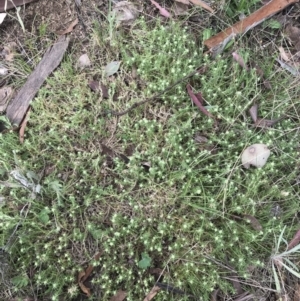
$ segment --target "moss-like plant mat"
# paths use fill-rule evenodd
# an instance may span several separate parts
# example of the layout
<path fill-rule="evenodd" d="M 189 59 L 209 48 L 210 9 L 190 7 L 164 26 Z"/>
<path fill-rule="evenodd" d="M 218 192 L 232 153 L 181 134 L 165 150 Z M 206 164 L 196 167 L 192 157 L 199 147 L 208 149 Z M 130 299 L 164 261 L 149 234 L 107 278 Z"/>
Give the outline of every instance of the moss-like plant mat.
<path fill-rule="evenodd" d="M 200 41 L 178 22 L 147 22 L 141 17 L 129 31 L 120 29 L 111 35 L 110 29 L 96 24 L 89 55 L 95 66 L 80 72 L 71 53 L 41 90 L 33 103 L 24 144 L 20 145 L 17 135 L 13 132 L 1 135 L 1 229 L 0 244 L 6 247 L 7 270 L 3 268 L 3 291 L 10 291 L 19 296 L 33 295 L 42 300 L 74 300 L 81 292 L 76 282 L 77 274 L 91 264 L 95 267 L 89 283 L 92 293 L 90 300 L 108 300 L 119 288 L 127 291 L 127 301 L 142 300 L 158 280 L 166 286 L 156 295 L 155 300 L 187 300 L 193 296 L 206 301 L 215 289 L 219 288 L 225 296 L 233 296 L 236 291 L 230 278 L 237 277 L 245 290 L 257 292 L 257 285 L 264 285 L 267 273 L 269 289 L 276 289 L 270 263 L 277 239 L 285 225 L 284 239 L 291 239 L 298 227 L 298 166 L 299 146 L 297 140 L 299 116 L 299 89 L 284 72 L 275 72 L 273 58 L 267 58 L 260 64 L 272 87 L 268 91 L 254 69 L 247 71 L 233 61 L 230 52 L 212 60 L 204 54 Z M 271 156 L 263 168 L 246 170 L 241 166 L 240 155 L 244 148 L 254 143 L 266 143 L 271 150 Z M 204 71 L 179 84 L 160 98 L 140 106 L 120 118 L 106 112 L 124 110 L 133 104 L 162 90 L 200 66 Z M 284 118 L 272 128 L 255 128 L 248 112 L 253 103 L 259 103 L 259 116 L 269 119 Z M 196 92 L 202 92 L 206 107 L 219 123 L 204 115 L 191 101 L 186 91 L 188 81 Z M 104 99 L 102 93 L 92 93 L 87 83 L 92 77 L 108 87 L 109 99 Z M 103 68 L 108 62 L 121 59 L 122 63 L 117 75 L 107 79 Z M 246 60 L 254 60 L 258 55 L 249 49 L 241 54 Z M 15 180 L 12 170 L 32 185 L 27 187 Z M 99 260 L 93 260 L 93 255 L 102 252 Z"/>

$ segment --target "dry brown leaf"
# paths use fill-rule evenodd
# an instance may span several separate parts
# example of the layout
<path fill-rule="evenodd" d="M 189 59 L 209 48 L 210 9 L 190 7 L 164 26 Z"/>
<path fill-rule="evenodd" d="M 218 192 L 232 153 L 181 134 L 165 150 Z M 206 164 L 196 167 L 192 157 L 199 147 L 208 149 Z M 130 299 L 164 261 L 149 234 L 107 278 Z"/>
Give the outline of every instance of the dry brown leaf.
<path fill-rule="evenodd" d="M 261 231 L 262 229 L 262 227 L 258 220 L 253 216 L 247 214 L 243 214 L 243 216 L 247 221 L 248 219 L 250 223 L 253 228 L 254 229 L 258 231 Z"/>
<path fill-rule="evenodd" d="M 19 139 L 21 144 L 24 142 L 24 138 L 25 130 L 27 123 L 29 119 L 30 112 L 30 108 L 29 108 L 20 126 L 19 135 Z"/>
<path fill-rule="evenodd" d="M 281 117 L 281 118 L 273 120 L 270 120 L 262 118 L 258 118 L 254 125 L 256 127 L 263 128 L 267 128 L 271 127 L 282 119 L 284 117 Z"/>
<path fill-rule="evenodd" d="M 176 16 L 186 15 L 188 10 L 188 5 L 180 2 L 175 2 L 172 8 L 173 11 Z"/>
<path fill-rule="evenodd" d="M 167 18 L 171 18 L 171 14 L 164 8 L 158 3 L 156 1 L 152 0 L 150 0 L 150 1 L 159 11 L 161 15 Z"/>
<path fill-rule="evenodd" d="M 126 298 L 127 294 L 127 292 L 122 290 L 118 290 L 116 294 L 112 297 L 111 297 L 109 301 L 122 301 Z"/>
<path fill-rule="evenodd" d="M 72 22 L 71 22 L 69 26 L 64 30 L 60 31 L 57 31 L 56 34 L 60 35 L 64 35 L 73 31 L 74 27 L 78 24 L 78 18 L 77 18 Z"/>
<path fill-rule="evenodd" d="M 82 281 L 85 276 L 86 272 L 85 274 L 85 271 L 81 271 L 80 273 L 79 271 L 78 278 L 78 284 L 82 291 L 89 297 L 91 296 L 91 294 L 90 289 L 86 287 L 83 283 L 83 281 Z"/>
<path fill-rule="evenodd" d="M 117 22 L 118 25 L 123 24 L 129 25 L 130 24 L 137 18 L 139 14 L 139 10 L 133 3 L 126 1 L 120 1 L 119 3 L 118 1 L 113 9 L 113 11 L 115 14 Z"/>
<path fill-rule="evenodd" d="M 160 287 L 156 286 L 154 286 L 147 295 L 144 299 L 143 301 L 149 301 L 153 299 L 160 290 Z"/>
<path fill-rule="evenodd" d="M 85 274 L 82 278 L 81 281 L 83 282 L 88 278 L 92 271 L 94 267 L 92 266 L 94 265 L 89 265 L 87 269 L 85 270 Z M 98 260 L 100 257 L 102 253 L 103 252 L 99 252 L 94 256 L 94 260 Z"/>
<path fill-rule="evenodd" d="M 82 281 L 82 279 L 84 276 L 85 275 L 85 271 L 80 271 L 78 274 L 78 283 Z"/>
<path fill-rule="evenodd" d="M 252 106 L 249 110 L 250 115 L 254 123 L 255 122 L 256 122 L 258 118 L 258 105 L 256 104 Z"/>
<path fill-rule="evenodd" d="M 278 49 L 280 53 L 281 59 L 288 62 L 289 60 L 290 62 L 290 55 L 289 55 L 285 52 L 284 48 L 280 46 L 279 48 L 278 46 Z"/>
<path fill-rule="evenodd" d="M 108 89 L 105 85 L 100 82 L 95 80 L 90 80 L 88 84 L 91 90 L 94 92 L 100 91 L 102 95 L 102 97 L 107 99 L 109 98 L 109 94 Z"/>
<path fill-rule="evenodd" d="M 294 45 L 295 44 L 298 42 L 299 42 L 300 38 L 300 28 L 293 26 L 290 24 L 285 28 L 285 31 L 288 36 Z"/>
<path fill-rule="evenodd" d="M 212 13 L 214 13 L 214 10 L 207 4 L 200 0 L 188 0 L 195 5 L 199 6 L 208 11 Z"/>
<path fill-rule="evenodd" d="M 82 291 L 83 292 L 88 296 L 86 297 L 91 297 L 91 293 L 89 288 L 88 288 L 81 282 L 78 283 L 78 284 Z"/>
<path fill-rule="evenodd" d="M 78 273 L 78 284 L 81 289 L 87 296 L 88 297 L 92 296 L 91 295 L 90 289 L 88 288 L 84 285 L 84 281 L 88 278 L 91 273 L 93 269 L 93 266 L 91 265 L 89 265 L 87 269 Z M 102 253 L 103 252 L 98 252 L 94 257 L 95 260 L 98 260 L 100 257 Z"/>
<path fill-rule="evenodd" d="M 300 230 L 298 230 L 291 241 L 289 243 L 287 249 L 288 250 L 292 249 L 294 247 L 300 243 Z"/>
<path fill-rule="evenodd" d="M 183 4 L 187 4 L 188 5 L 189 4 L 189 0 L 175 0 L 175 2 L 178 2 Z"/>
<path fill-rule="evenodd" d="M 213 115 L 205 108 L 203 104 L 204 102 L 202 95 L 200 92 L 196 94 L 194 92 L 193 94 L 192 88 L 190 84 L 188 84 L 186 85 L 187 91 L 191 99 L 194 103 L 200 110 L 203 113 L 207 116 L 214 119 Z"/>

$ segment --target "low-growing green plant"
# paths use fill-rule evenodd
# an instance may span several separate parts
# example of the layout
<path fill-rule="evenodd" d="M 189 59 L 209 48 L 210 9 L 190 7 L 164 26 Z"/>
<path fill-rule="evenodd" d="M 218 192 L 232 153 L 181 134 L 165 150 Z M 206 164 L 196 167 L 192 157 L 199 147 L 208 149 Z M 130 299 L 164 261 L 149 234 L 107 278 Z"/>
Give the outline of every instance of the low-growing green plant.
<path fill-rule="evenodd" d="M 1 244 L 5 247 L 13 230 L 19 222 L 13 244 L 7 248 L 10 270 L 3 276 L 11 280 L 10 287 L 18 296 L 24 291 L 53 300 L 72 300 L 81 293 L 76 281 L 78 274 L 90 264 L 95 268 L 92 278 L 92 300 L 108 300 L 120 288 L 127 291 L 127 300 L 141 300 L 158 280 L 205 301 L 217 287 L 230 296 L 235 293 L 227 267 L 236 272 L 245 284 L 250 283 L 252 269 L 264 267 L 273 246 L 273 235 L 279 235 L 284 225 L 288 225 L 292 234 L 298 224 L 291 222 L 298 207 L 297 165 L 299 153 L 296 143 L 299 102 L 295 96 L 299 93 L 297 85 L 291 90 L 287 88 L 288 78 L 282 73 L 267 73 L 272 89 L 266 90 L 256 72 L 244 70 L 229 57 L 220 56 L 213 60 L 203 53 L 202 45 L 190 31 L 179 23 L 171 22 L 149 24 L 141 17 L 127 33 L 120 29 L 113 35 L 114 41 L 102 39 L 97 26 L 94 31 L 95 41 L 91 54 L 102 64 L 88 73 L 76 72 L 73 56 L 66 57 L 60 68 L 40 91 L 33 104 L 24 144 L 20 145 L 18 138 L 13 132 L 0 135 L 1 163 L 1 195 L 4 199 L 1 209 Z M 240 155 L 244 148 L 254 143 L 266 143 L 270 148 L 272 153 L 264 168 L 244 170 L 240 162 Z M 121 117 L 102 114 L 109 111 L 122 111 L 136 102 L 163 90 L 197 68 L 202 71 L 163 94 L 160 99 L 153 100 Z M 272 128 L 255 128 L 247 111 L 255 102 L 259 103 L 259 116 L 269 119 L 276 119 L 284 114 L 286 118 Z M 12 176 L 11 170 L 17 170 L 25 176 L 30 170 L 37 175 L 42 189 L 34 194 Z M 202 92 L 206 107 L 218 122 L 206 116 L 193 105 L 186 91 L 187 80 L 196 92 Z M 109 88 L 110 97 L 106 100 L 90 91 L 87 84 L 90 73 Z M 120 57 L 122 61 L 119 73 L 114 78 L 106 79 L 102 66 Z M 185 300 L 185 296 L 162 290 L 155 296 L 156 300 Z M 126 154 L 130 162 L 103 150 L 103 143 L 117 154 Z M 273 214 L 274 202 L 283 209 L 280 218 Z M 151 268 L 161 269 L 160 275 L 151 275 Z M 25 205 L 27 216 L 20 216 L 19 212 Z M 103 253 L 97 261 L 93 256 L 99 251 Z M 131 72 L 136 69 L 138 77 L 132 77 Z M 199 142 L 196 137 L 201 137 L 204 142 Z M 116 92 L 119 100 L 113 100 Z M 249 50 L 248 57 L 254 56 Z"/>

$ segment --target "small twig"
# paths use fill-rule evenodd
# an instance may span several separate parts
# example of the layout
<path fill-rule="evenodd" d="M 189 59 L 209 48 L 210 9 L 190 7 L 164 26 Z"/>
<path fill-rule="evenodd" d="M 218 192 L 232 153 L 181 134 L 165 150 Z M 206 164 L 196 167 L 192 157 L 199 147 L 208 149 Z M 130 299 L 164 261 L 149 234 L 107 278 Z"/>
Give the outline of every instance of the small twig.
<path fill-rule="evenodd" d="M 111 115 L 118 116 L 122 116 L 128 113 L 132 110 L 146 103 L 157 99 L 162 95 L 174 88 L 175 86 L 191 77 L 196 74 L 196 73 L 201 72 L 201 68 L 197 68 L 186 76 L 178 80 L 162 91 L 159 92 L 153 96 L 145 99 L 139 102 L 136 102 L 131 106 L 127 109 L 123 111 L 118 112 L 114 111 L 109 111 L 103 114 L 104 115 L 113 114 Z"/>

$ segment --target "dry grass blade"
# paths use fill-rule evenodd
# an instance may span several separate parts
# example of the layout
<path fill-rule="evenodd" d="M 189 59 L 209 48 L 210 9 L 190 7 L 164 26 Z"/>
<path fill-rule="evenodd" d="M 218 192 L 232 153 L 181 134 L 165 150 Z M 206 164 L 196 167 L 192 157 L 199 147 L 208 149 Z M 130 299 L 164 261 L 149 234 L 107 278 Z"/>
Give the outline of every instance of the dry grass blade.
<path fill-rule="evenodd" d="M 160 290 L 160 287 L 156 286 L 154 286 L 147 295 L 144 299 L 143 301 L 149 301 L 153 299 Z"/>

